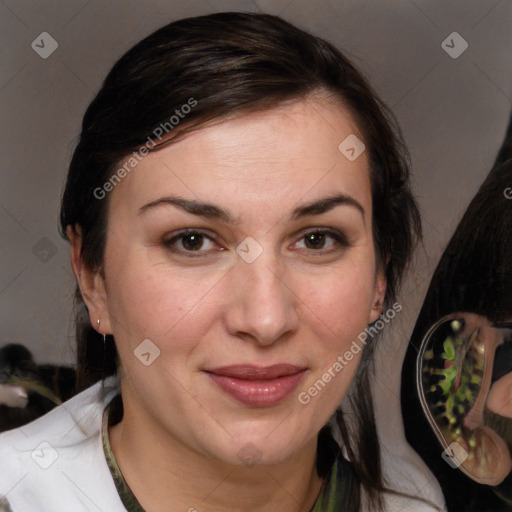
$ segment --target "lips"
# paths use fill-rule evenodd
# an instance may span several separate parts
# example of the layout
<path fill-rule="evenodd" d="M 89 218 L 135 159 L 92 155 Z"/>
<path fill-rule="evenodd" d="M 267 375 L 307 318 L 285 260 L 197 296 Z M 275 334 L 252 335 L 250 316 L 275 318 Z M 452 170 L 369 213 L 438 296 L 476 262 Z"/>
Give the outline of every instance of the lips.
<path fill-rule="evenodd" d="M 282 401 L 296 388 L 306 372 L 306 368 L 288 364 L 278 364 L 266 367 L 258 367 L 251 365 L 242 365 L 230 366 L 206 370 L 207 374 L 219 387 L 223 391 L 239 402 L 254 407 L 267 407 L 276 405 Z"/>
<path fill-rule="evenodd" d="M 246 380 L 269 380 L 285 376 L 296 374 L 306 369 L 305 368 L 287 364 L 277 364 L 266 367 L 258 367 L 250 365 L 240 365 L 223 367 L 210 370 L 207 371 L 210 373 Z"/>

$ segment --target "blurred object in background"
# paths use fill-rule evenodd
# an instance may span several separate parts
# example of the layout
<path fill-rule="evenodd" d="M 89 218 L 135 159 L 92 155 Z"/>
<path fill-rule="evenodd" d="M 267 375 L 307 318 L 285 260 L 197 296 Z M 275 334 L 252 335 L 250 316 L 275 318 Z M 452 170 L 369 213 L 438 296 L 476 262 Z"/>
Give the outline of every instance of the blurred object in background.
<path fill-rule="evenodd" d="M 492 169 L 470 204 L 443 254 L 435 271 L 409 343 L 402 370 L 401 399 L 406 439 L 422 458 L 440 483 L 449 512 L 512 512 L 512 476 L 511 468 L 512 435 L 510 423 L 510 409 L 512 373 L 510 343 L 497 343 L 496 355 L 482 344 L 477 352 L 466 344 L 460 349 L 456 343 L 459 331 L 464 325 L 459 319 L 480 319 L 479 328 L 472 331 L 475 336 L 485 339 L 484 333 L 496 333 L 498 324 L 508 328 L 512 325 L 512 116 L 506 136 Z M 440 319 L 455 313 L 455 324 Z M 429 346 L 429 338 L 435 333 L 438 340 Z M 423 387 L 424 399 L 422 408 L 421 397 Z M 452 385 L 449 377 L 456 377 Z M 486 321 L 491 327 L 484 327 Z"/>
<path fill-rule="evenodd" d="M 46 413 L 75 394 L 75 370 L 70 367 L 51 365 L 38 365 L 34 362 L 31 352 L 21 344 L 8 344 L 0 348 L 0 432 L 21 426 L 32 421 Z"/>

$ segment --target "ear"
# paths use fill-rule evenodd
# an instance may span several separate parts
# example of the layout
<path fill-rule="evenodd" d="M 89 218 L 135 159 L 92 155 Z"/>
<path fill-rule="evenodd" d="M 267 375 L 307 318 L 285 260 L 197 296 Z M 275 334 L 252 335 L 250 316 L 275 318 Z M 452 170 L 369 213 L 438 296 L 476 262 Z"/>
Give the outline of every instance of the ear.
<path fill-rule="evenodd" d="M 71 266 L 89 313 L 89 319 L 92 327 L 102 334 L 111 334 L 112 332 L 108 310 L 108 303 L 104 280 L 99 269 L 92 269 L 84 263 L 82 253 L 82 240 L 81 229 L 79 225 L 67 227 L 67 234 L 70 241 L 71 253 Z M 100 324 L 98 327 L 98 320 L 100 320 Z"/>
<path fill-rule="evenodd" d="M 386 289 L 386 279 L 383 270 L 379 269 L 376 276 L 375 281 L 375 287 L 373 296 L 372 300 L 370 316 L 369 323 L 376 321 L 378 319 L 382 312 Z"/>

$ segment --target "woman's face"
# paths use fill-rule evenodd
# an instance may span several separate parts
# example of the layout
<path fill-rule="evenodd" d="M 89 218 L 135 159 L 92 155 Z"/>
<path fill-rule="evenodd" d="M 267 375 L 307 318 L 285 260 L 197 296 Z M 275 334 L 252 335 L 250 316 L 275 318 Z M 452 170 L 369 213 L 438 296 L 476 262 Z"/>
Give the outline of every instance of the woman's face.
<path fill-rule="evenodd" d="M 164 149 L 148 155 L 111 191 L 103 281 L 97 274 L 87 299 L 93 325 L 101 318 L 101 332 L 113 333 L 120 357 L 125 416 L 200 453 L 228 463 L 240 464 L 241 459 L 258 459 L 264 463 L 281 462 L 312 441 L 343 398 L 356 371 L 361 354 L 352 343 L 365 328 L 381 313 L 372 306 L 383 298 L 385 283 L 376 269 L 368 160 L 365 152 L 351 162 L 337 147 L 351 134 L 363 139 L 347 110 L 319 99 L 308 99 L 257 114 L 245 115 L 203 128 Z"/>

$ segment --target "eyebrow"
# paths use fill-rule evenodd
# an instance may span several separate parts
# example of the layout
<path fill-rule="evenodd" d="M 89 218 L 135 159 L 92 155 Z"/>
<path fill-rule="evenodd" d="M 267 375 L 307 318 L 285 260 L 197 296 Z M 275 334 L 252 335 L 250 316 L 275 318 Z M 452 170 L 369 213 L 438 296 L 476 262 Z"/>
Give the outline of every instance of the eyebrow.
<path fill-rule="evenodd" d="M 166 196 L 146 204 L 139 209 L 139 214 L 160 206 L 169 205 L 177 207 L 191 214 L 221 221 L 227 224 L 235 224 L 236 222 L 233 216 L 226 210 L 213 204 L 200 201 L 171 196 Z M 339 194 L 333 196 L 325 197 L 295 208 L 290 216 L 290 220 L 297 220 L 304 217 L 312 215 L 319 215 L 327 212 L 340 205 L 353 207 L 360 212 L 364 221 L 365 215 L 365 211 L 361 204 L 352 197 L 344 194 Z"/>

